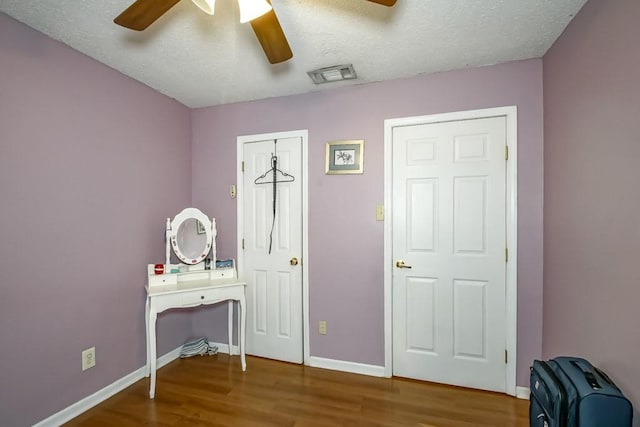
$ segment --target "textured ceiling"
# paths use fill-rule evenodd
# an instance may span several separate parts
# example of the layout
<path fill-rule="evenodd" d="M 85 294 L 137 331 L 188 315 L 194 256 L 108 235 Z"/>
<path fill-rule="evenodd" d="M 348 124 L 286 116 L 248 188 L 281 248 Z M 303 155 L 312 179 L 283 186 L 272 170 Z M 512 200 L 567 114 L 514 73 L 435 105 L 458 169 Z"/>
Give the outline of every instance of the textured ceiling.
<path fill-rule="evenodd" d="M 135 32 L 118 26 L 112 22 L 134 0 L 0 0 L 0 11 L 32 27 L 192 108 L 315 91 L 332 88 L 543 56 L 587 0 L 398 0 L 396 6 L 389 8 L 362 0 L 271 0 L 294 54 L 293 59 L 278 65 L 269 64 L 249 24 L 240 24 L 236 0 L 217 0 L 215 16 L 205 15 L 190 0 L 183 0 L 143 32 Z M 313 84 L 305 72 L 313 69 L 352 62 L 358 75 L 357 80 L 319 85 Z"/>

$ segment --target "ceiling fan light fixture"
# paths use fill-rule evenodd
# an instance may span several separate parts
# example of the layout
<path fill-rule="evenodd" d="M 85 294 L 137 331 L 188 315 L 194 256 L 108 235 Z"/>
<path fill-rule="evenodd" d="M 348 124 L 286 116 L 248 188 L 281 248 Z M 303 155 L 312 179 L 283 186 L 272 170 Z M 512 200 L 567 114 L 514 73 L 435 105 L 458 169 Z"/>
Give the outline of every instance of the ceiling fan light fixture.
<path fill-rule="evenodd" d="M 352 64 L 346 64 L 344 65 L 339 65 L 317 69 L 307 72 L 309 76 L 315 84 L 327 83 L 345 80 L 356 79 L 357 75 Z"/>
<path fill-rule="evenodd" d="M 238 3 L 240 11 L 240 22 L 245 23 L 253 20 L 267 13 L 272 10 L 272 7 L 267 0 L 238 0 Z"/>
<path fill-rule="evenodd" d="M 215 0 L 192 0 L 193 3 L 197 6 L 204 12 L 210 15 L 214 15 L 215 4 Z"/>

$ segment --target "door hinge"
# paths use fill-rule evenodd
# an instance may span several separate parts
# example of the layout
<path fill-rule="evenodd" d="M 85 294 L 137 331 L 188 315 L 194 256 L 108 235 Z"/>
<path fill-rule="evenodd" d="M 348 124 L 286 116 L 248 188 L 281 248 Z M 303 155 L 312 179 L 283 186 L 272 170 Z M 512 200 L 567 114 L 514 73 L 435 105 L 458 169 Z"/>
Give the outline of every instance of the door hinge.
<path fill-rule="evenodd" d="M 243 237 L 241 244 L 241 247 L 243 251 L 245 248 L 245 240 Z"/>
<path fill-rule="evenodd" d="M 244 172 L 245 170 L 245 163 L 243 160 L 241 163 L 241 172 Z"/>
<path fill-rule="evenodd" d="M 505 248 L 505 262 L 508 262 L 509 258 L 508 248 Z"/>
<path fill-rule="evenodd" d="M 508 352 L 505 348 L 505 364 L 509 363 L 508 362 Z"/>
<path fill-rule="evenodd" d="M 508 160 L 509 158 L 509 150 L 508 146 L 505 146 L 505 160 Z"/>

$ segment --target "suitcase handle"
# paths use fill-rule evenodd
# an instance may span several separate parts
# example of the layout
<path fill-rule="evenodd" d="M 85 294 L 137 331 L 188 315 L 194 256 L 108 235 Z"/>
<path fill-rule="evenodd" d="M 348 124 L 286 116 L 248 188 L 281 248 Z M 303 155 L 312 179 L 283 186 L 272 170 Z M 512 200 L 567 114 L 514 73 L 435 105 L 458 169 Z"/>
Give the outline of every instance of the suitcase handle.
<path fill-rule="evenodd" d="M 585 367 L 583 363 L 574 360 L 574 361 L 569 362 L 573 365 L 579 369 L 584 375 L 587 382 L 593 390 L 598 390 L 602 388 L 598 382 L 593 372 L 589 369 Z"/>
<path fill-rule="evenodd" d="M 594 367 L 595 372 L 599 375 L 611 386 L 618 390 L 620 389 L 617 386 L 610 378 L 605 372 L 596 367 Z"/>

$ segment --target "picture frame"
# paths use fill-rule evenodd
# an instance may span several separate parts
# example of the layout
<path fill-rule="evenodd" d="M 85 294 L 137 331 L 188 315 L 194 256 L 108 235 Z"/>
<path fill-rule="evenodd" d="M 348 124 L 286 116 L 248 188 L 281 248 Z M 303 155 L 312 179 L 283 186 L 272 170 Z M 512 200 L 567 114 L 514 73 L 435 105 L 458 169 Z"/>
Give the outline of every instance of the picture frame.
<path fill-rule="evenodd" d="M 197 233 L 198 235 L 205 234 L 206 232 L 203 223 L 197 220 L 196 221 L 196 227 Z"/>
<path fill-rule="evenodd" d="M 326 143 L 326 161 L 325 174 L 363 174 L 363 168 L 364 140 L 340 140 L 338 141 L 330 141 Z"/>

